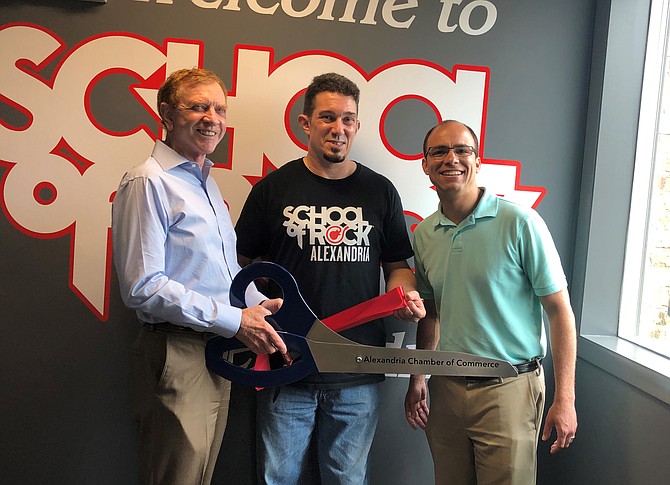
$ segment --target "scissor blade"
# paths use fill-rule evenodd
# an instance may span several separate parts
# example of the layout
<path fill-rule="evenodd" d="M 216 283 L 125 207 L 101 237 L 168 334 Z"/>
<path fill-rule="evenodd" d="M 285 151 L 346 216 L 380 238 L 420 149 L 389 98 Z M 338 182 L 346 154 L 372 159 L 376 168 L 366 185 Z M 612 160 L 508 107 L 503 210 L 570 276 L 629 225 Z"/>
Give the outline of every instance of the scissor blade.
<path fill-rule="evenodd" d="M 518 375 L 516 369 L 508 362 L 477 356 L 471 354 L 455 352 L 387 348 L 383 347 L 366 346 L 357 344 L 340 344 L 308 340 L 308 345 L 320 372 L 375 373 L 428 374 L 432 375 L 459 376 L 514 377 Z"/>
<path fill-rule="evenodd" d="M 376 373 L 427 374 L 434 375 L 457 376 L 514 377 L 518 375 L 517 370 L 509 362 L 472 355 L 467 353 L 378 347 L 358 344 L 332 331 L 317 319 L 307 336 L 307 342 L 319 372 Z"/>

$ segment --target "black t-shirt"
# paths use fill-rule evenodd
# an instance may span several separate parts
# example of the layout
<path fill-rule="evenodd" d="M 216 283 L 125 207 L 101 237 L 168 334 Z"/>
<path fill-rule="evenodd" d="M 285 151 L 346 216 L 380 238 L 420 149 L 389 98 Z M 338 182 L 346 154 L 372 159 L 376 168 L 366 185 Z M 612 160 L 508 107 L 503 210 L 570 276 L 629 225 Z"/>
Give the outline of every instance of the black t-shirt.
<path fill-rule="evenodd" d="M 381 175 L 360 164 L 350 176 L 337 180 L 325 179 L 314 174 L 306 168 L 302 159 L 297 159 L 270 173 L 254 186 L 246 201 L 236 226 L 239 254 L 252 259 L 259 257 L 278 263 L 292 273 L 306 302 L 321 320 L 380 294 L 381 263 L 403 261 L 413 256 L 404 218 L 400 197 L 392 183 Z M 300 382 L 323 388 L 335 388 L 382 380 L 384 375 L 344 374 L 323 373 L 310 376 Z M 378 320 L 341 332 L 345 337 L 363 344 L 385 346 L 386 337 L 383 321 Z"/>

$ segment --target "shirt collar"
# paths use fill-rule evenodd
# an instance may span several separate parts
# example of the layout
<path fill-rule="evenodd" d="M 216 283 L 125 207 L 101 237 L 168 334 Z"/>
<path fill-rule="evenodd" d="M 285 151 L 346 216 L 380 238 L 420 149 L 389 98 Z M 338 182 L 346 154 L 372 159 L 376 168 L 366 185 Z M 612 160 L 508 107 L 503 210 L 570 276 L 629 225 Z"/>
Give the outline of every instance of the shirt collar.
<path fill-rule="evenodd" d="M 484 191 L 477 205 L 468 218 L 475 220 L 487 217 L 495 217 L 498 211 L 499 198 L 488 189 L 485 187 L 480 187 Z M 445 217 L 441 210 L 441 203 L 438 202 L 438 208 L 436 214 L 437 216 L 435 222 L 434 220 L 436 226 L 441 225 L 447 225 L 456 226 L 452 221 Z"/>
<path fill-rule="evenodd" d="M 179 154 L 160 140 L 156 140 L 156 142 L 152 152 L 152 156 L 158 163 L 164 171 L 168 171 L 176 167 L 186 163 L 190 164 L 195 163 L 187 159 Z M 204 164 L 203 169 L 209 169 L 214 164 L 210 160 L 206 158 Z"/>

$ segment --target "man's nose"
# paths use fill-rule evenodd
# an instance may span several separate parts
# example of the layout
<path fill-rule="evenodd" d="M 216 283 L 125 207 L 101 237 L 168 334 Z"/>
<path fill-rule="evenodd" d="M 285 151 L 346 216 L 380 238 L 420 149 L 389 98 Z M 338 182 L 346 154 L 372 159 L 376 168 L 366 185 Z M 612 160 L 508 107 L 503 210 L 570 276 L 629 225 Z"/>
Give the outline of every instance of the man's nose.
<path fill-rule="evenodd" d="M 457 163 L 459 162 L 459 158 L 455 155 L 454 149 L 453 148 L 448 151 L 443 161 L 446 163 Z"/>
<path fill-rule="evenodd" d="M 216 107 L 212 106 L 210 106 L 204 113 L 204 118 L 209 121 L 214 122 L 216 122 L 221 121 L 222 117 L 220 116 L 216 110 Z"/>
<path fill-rule="evenodd" d="M 344 126 L 345 126 L 341 118 L 336 118 L 332 126 L 333 133 L 334 132 L 340 134 L 344 132 Z"/>

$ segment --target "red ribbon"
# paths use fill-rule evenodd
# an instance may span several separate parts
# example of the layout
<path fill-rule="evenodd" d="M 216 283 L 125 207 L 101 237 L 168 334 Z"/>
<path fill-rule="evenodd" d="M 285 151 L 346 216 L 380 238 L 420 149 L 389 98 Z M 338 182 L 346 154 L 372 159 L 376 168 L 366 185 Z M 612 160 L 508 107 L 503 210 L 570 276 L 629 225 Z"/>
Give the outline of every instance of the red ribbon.
<path fill-rule="evenodd" d="M 404 296 L 404 289 L 400 286 L 384 294 L 356 305 L 348 309 L 326 318 L 321 321 L 335 332 L 340 332 L 368 322 L 377 319 L 391 315 L 396 310 L 407 306 Z M 254 367 L 254 371 L 261 371 L 270 370 L 269 355 L 264 354 L 262 355 L 257 355 Z"/>
<path fill-rule="evenodd" d="M 325 325 L 336 332 L 340 332 L 373 320 L 391 315 L 396 310 L 407 306 L 405 301 L 403 288 L 399 286 L 392 290 L 384 294 L 361 303 L 343 311 L 322 320 Z"/>

